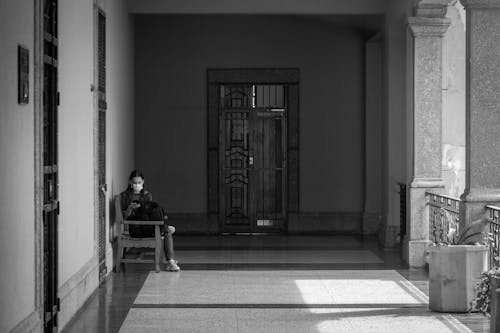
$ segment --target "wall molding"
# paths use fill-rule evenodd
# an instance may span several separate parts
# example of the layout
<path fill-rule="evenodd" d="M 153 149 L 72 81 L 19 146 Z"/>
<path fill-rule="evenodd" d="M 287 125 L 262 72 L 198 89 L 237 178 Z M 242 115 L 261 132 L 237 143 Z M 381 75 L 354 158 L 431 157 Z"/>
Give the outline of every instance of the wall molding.
<path fill-rule="evenodd" d="M 364 213 L 360 211 L 350 212 L 311 212 L 288 213 L 288 233 L 320 233 L 327 232 L 336 233 L 363 234 L 366 228 L 365 223 L 380 222 L 381 218 L 381 214 L 375 213 Z M 214 220 L 209 213 L 168 213 L 169 219 L 168 224 L 175 226 L 177 234 L 217 234 L 221 231 L 218 228 L 218 220 Z M 380 225 L 376 223 L 375 230 L 369 228 L 369 234 L 375 234 L 378 232 Z"/>
<path fill-rule="evenodd" d="M 363 235 L 377 235 L 381 226 L 382 220 L 382 213 L 380 212 L 364 212 L 363 215 L 363 227 L 362 231 Z"/>
<path fill-rule="evenodd" d="M 43 329 L 42 324 L 41 317 L 39 312 L 35 310 L 34 312 L 33 312 L 24 319 L 9 332 L 13 333 L 17 333 L 36 332 L 41 332 Z"/>
<path fill-rule="evenodd" d="M 62 285 L 59 288 L 58 293 L 61 303 L 61 310 L 59 314 L 59 329 L 61 330 L 73 317 L 81 308 L 92 294 L 99 287 L 99 259 L 97 253 Z"/>
<path fill-rule="evenodd" d="M 322 233 L 326 232 L 337 233 L 360 234 L 362 233 L 363 223 L 363 212 L 300 212 L 296 214 L 288 214 L 288 233 Z"/>

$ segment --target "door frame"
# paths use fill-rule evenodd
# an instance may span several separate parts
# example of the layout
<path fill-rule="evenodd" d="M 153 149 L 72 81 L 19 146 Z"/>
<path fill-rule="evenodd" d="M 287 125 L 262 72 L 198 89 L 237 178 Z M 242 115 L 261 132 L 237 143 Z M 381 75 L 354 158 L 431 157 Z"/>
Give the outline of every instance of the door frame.
<path fill-rule="evenodd" d="M 44 270 L 45 266 L 44 253 L 44 191 L 46 190 L 44 181 L 45 173 L 47 169 L 44 165 L 44 70 L 45 64 L 44 45 L 45 37 L 44 14 L 44 0 L 34 0 L 34 30 L 33 53 L 33 83 L 34 131 L 34 242 L 34 259 L 35 277 L 34 304 L 35 310 L 33 319 L 36 323 L 31 322 L 27 325 L 36 325 L 41 330 L 45 330 L 45 303 L 44 286 L 45 277 Z M 57 241 L 56 239 L 54 260 L 56 265 L 55 272 L 56 279 L 55 284 L 55 297 L 53 307 L 57 307 L 56 313 L 52 321 L 57 327 L 57 314 L 60 310 L 58 294 L 57 267 L 58 263 L 57 250 Z M 57 109 L 58 105 L 58 90 L 57 86 L 52 96 Z M 58 202 L 54 202 L 52 206 L 57 205 L 56 213 L 58 216 L 59 206 Z M 52 168 L 53 172 L 57 172 L 57 166 Z M 54 42 L 59 46 L 57 37 Z M 56 150 L 58 145 L 58 141 L 55 142 Z M 55 233 L 57 239 L 57 228 L 56 226 Z M 58 186 L 57 182 L 54 187 Z"/>
<path fill-rule="evenodd" d="M 108 201 L 107 184 L 107 132 L 107 67 L 106 69 L 107 45 L 106 41 L 107 35 L 107 17 L 105 7 L 101 1 L 94 1 L 93 29 L 94 39 L 93 61 L 94 65 L 94 78 L 92 86 L 94 109 L 93 134 L 94 146 L 94 217 L 94 256 L 98 257 L 99 265 L 99 283 L 104 282 L 108 273 L 107 268 L 107 256 L 109 239 L 105 236 L 108 234 L 108 215 L 107 205 Z M 101 87 L 100 82 L 101 78 L 100 74 L 99 57 L 99 43 L 100 39 L 99 30 L 99 16 L 102 16 L 104 20 L 104 77 L 103 79 L 104 87 Z M 104 120 L 104 183 L 101 183 L 99 172 L 101 168 L 100 161 L 100 112 L 104 112 L 105 119 Z"/>
<path fill-rule="evenodd" d="M 219 162 L 220 144 L 219 140 L 220 132 L 219 115 L 220 111 L 219 104 L 219 85 L 224 84 L 286 84 L 288 93 L 287 98 L 287 141 L 285 145 L 287 154 L 286 166 L 287 172 L 287 180 L 285 185 L 286 201 L 284 230 L 286 234 L 288 225 L 286 220 L 292 215 L 298 215 L 299 211 L 299 105 L 299 85 L 300 73 L 298 68 L 238 68 L 214 69 L 208 68 L 207 73 L 207 180 L 207 203 L 208 219 L 210 226 L 209 231 L 219 233 L 224 231 L 220 208 L 220 167 Z"/>
<path fill-rule="evenodd" d="M 33 96 L 34 112 L 34 186 L 34 219 L 35 241 L 34 247 L 35 265 L 35 312 L 39 321 L 39 325 L 43 330 L 44 295 L 43 248 L 43 181 L 44 177 L 43 170 L 43 69 L 44 16 L 43 7 L 43 0 L 35 0 L 34 5 L 34 23 L 33 68 L 33 88 L 34 92 Z"/>

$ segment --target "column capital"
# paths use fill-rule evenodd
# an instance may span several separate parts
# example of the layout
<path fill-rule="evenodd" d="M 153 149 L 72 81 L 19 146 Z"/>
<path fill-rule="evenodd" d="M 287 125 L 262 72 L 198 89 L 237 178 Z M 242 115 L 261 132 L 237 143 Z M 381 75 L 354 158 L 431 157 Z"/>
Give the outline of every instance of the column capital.
<path fill-rule="evenodd" d="M 500 0 L 460 0 L 460 2 L 464 7 L 466 9 L 500 9 Z"/>
<path fill-rule="evenodd" d="M 449 4 L 453 2 L 453 0 L 417 0 L 415 7 L 415 16 L 420 17 L 428 17 L 441 18 L 445 18 L 447 12 L 447 8 Z"/>
<path fill-rule="evenodd" d="M 408 25 L 410 28 L 414 37 L 443 37 L 447 30 L 450 25 L 450 19 L 446 18 L 428 17 L 414 16 L 416 17 L 408 17 Z"/>
<path fill-rule="evenodd" d="M 410 184 L 410 188 L 416 188 L 437 189 L 441 189 L 445 187 L 445 183 L 443 179 L 441 178 L 425 178 L 415 177 Z"/>

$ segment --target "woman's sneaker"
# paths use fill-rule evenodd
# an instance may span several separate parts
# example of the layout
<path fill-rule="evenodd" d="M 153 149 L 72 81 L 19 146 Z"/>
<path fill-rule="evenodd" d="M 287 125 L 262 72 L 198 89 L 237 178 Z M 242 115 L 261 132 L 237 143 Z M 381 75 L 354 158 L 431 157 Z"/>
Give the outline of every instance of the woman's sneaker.
<path fill-rule="evenodd" d="M 166 271 L 175 272 L 176 272 L 180 271 L 180 267 L 177 265 L 177 261 L 173 259 L 168 260 L 166 270 Z"/>

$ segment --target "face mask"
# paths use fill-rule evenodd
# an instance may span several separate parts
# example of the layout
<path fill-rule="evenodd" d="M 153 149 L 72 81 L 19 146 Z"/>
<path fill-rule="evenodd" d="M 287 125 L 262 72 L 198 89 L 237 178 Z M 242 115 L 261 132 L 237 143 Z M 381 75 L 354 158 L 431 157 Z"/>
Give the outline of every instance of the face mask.
<path fill-rule="evenodd" d="M 134 192 L 139 192 L 143 189 L 143 185 L 141 184 L 132 184 L 132 189 L 133 187 Z"/>

